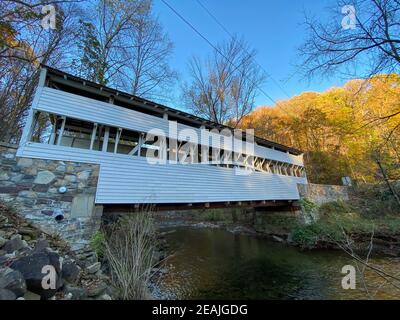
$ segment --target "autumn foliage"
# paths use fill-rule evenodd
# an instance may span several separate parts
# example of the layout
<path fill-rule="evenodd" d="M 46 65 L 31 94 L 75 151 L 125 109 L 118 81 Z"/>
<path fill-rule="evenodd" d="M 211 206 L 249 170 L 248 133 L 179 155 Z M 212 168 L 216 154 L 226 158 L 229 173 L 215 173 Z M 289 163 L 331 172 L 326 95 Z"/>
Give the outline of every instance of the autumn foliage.
<path fill-rule="evenodd" d="M 368 80 L 351 80 L 342 87 L 334 87 L 323 93 L 307 92 L 288 100 L 278 102 L 274 107 L 260 107 L 244 118 L 240 125 L 243 128 L 254 128 L 257 135 L 280 143 L 295 147 L 303 151 L 309 180 L 315 183 L 324 183 L 335 184 L 340 183 L 343 176 L 350 176 L 354 181 L 363 182 L 377 182 L 381 180 L 382 174 L 377 164 L 377 160 L 382 163 L 389 178 L 394 179 L 400 179 L 400 75 L 396 74 L 376 76 Z"/>

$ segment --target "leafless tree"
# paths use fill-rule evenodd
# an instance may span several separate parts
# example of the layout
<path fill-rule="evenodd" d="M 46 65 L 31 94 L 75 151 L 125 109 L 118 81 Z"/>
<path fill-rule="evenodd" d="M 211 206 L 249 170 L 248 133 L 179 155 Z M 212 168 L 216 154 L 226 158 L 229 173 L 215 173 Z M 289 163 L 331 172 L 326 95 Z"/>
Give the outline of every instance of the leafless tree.
<path fill-rule="evenodd" d="M 183 95 L 185 102 L 187 108 L 191 110 L 196 114 L 215 122 L 222 124 L 230 121 L 234 126 L 238 125 L 244 116 L 251 112 L 254 107 L 256 97 L 259 92 L 259 88 L 266 79 L 254 59 L 256 55 L 256 51 L 251 49 L 245 41 L 234 37 L 228 42 L 218 45 L 212 54 L 204 62 L 198 58 L 193 57 L 189 64 L 189 69 L 191 77 L 191 83 L 183 88 Z"/>
<path fill-rule="evenodd" d="M 322 22 L 315 18 L 306 17 L 306 25 L 310 35 L 300 50 L 304 58 L 303 66 L 306 72 L 311 75 L 321 72 L 326 75 L 339 71 L 347 74 L 360 76 L 360 66 L 367 70 L 367 77 L 383 72 L 398 72 L 400 68 L 400 4 L 398 0 L 356 0 L 351 2 L 355 12 L 342 12 L 342 8 L 349 5 L 348 1 L 338 0 L 331 16 Z M 354 25 L 350 28 L 343 27 L 342 22 L 346 23 L 346 15 L 354 13 Z"/>
<path fill-rule="evenodd" d="M 354 261 L 357 271 L 362 283 L 364 291 L 369 299 L 375 299 L 380 290 L 382 290 L 385 286 L 392 287 L 400 292 L 400 282 L 399 273 L 394 274 L 386 271 L 383 267 L 377 266 L 371 261 L 371 257 L 374 247 L 375 228 L 373 228 L 370 237 L 370 239 L 365 257 L 359 256 L 361 255 L 355 251 L 355 244 L 350 234 L 347 233 L 342 226 L 343 241 L 332 240 L 336 245 Z M 371 272 L 378 276 L 381 280 L 380 284 L 371 285 L 368 280 L 367 275 L 367 271 Z"/>
<path fill-rule="evenodd" d="M 74 23 L 77 9 L 74 2 L 56 1 L 52 3 L 56 6 L 56 29 L 44 30 L 41 25 L 42 11 L 38 1 L 6 1 L 1 3 L 2 14 L 0 24 L 2 31 L 0 38 L 1 42 L 0 55 L 0 140 L 12 142 L 17 141 L 38 80 L 40 63 L 59 66 L 68 54 L 73 31 L 76 27 Z"/>
<path fill-rule="evenodd" d="M 173 50 L 173 44 L 163 30 L 158 20 L 152 15 L 151 11 L 148 11 L 136 18 L 128 32 L 126 41 L 129 45 L 125 47 L 124 55 L 127 63 L 123 69 L 120 83 L 124 89 L 135 95 L 160 101 L 169 99 L 168 93 L 170 88 L 174 85 L 177 75 L 170 67 L 168 62 Z"/>
<path fill-rule="evenodd" d="M 81 27 L 77 34 L 80 50 L 78 54 L 79 58 L 74 61 L 76 70 L 79 75 L 87 79 L 103 84 L 114 84 L 121 70 L 128 62 L 124 54 L 126 47 L 132 45 L 126 42 L 126 36 L 133 24 L 135 24 L 137 17 L 148 11 L 150 7 L 150 0 L 117 0 L 113 1 L 109 0 L 100 0 L 88 4 L 90 9 L 81 19 Z"/>
<path fill-rule="evenodd" d="M 79 43 L 78 58 L 74 59 L 74 68 L 79 75 L 85 78 L 102 84 L 109 85 L 140 96 L 159 100 L 167 90 L 174 82 L 176 75 L 170 68 L 168 62 L 174 46 L 163 31 L 159 21 L 152 15 L 152 0 L 95 0 L 90 16 L 82 17 L 81 28 L 77 33 L 77 38 Z"/>

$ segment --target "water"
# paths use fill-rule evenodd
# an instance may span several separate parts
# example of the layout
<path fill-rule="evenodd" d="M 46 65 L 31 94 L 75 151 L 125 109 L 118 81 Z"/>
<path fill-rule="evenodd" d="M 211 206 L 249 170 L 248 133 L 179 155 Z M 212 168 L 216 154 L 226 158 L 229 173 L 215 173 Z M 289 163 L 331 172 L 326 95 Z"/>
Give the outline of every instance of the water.
<path fill-rule="evenodd" d="M 342 266 L 350 264 L 355 265 L 354 261 L 338 251 L 315 251 L 303 252 L 297 249 L 263 239 L 250 236 L 233 234 L 219 229 L 202 229 L 178 228 L 175 232 L 168 235 L 167 240 L 174 253 L 166 263 L 167 273 L 159 279 L 157 289 L 159 298 L 164 299 L 365 299 L 375 293 L 374 288 L 378 288 L 385 282 L 373 272 L 367 272 L 365 279 L 370 289 L 370 295 L 367 295 L 362 284 L 362 277 L 357 276 L 357 290 L 345 290 L 341 288 Z M 372 263 L 389 273 L 394 274 L 400 271 L 400 263 L 399 259 L 381 258 L 373 258 Z M 390 285 L 384 285 L 374 297 L 378 299 L 400 299 L 400 290 Z"/>

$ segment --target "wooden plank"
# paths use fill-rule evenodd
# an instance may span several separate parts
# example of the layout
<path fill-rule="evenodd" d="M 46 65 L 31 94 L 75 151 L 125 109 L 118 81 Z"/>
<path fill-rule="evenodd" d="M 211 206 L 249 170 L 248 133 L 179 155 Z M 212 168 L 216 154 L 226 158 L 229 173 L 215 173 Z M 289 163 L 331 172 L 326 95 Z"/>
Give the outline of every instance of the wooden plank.
<path fill-rule="evenodd" d="M 61 117 L 62 121 L 62 122 L 59 134 L 57 140 L 57 145 L 60 146 L 61 144 L 62 138 L 64 131 L 65 128 L 66 118 L 65 116 Z"/>
<path fill-rule="evenodd" d="M 108 143 L 109 139 L 110 128 L 107 126 L 106 128 L 105 126 L 105 131 L 103 139 L 102 151 L 105 152 L 107 152 L 108 147 Z"/>
<path fill-rule="evenodd" d="M 96 138 L 96 134 L 98 126 L 97 122 L 96 124 L 95 122 L 93 128 L 92 132 L 90 146 L 90 150 L 93 150 L 94 144 Z"/>

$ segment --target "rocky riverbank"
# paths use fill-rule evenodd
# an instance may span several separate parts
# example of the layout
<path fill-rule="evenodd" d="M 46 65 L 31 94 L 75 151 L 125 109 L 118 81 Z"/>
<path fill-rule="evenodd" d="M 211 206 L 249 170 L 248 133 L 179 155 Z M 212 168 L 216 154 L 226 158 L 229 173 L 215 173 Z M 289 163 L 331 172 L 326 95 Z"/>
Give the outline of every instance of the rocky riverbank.
<path fill-rule="evenodd" d="M 102 267 L 95 252 L 89 247 L 73 252 L 65 242 L 42 232 L 20 217 L 10 208 L 0 203 L 0 300 L 80 300 L 84 299 L 111 300 L 114 295 L 109 279 L 103 272 Z M 55 271 L 54 277 L 55 283 L 51 286 L 50 277 L 53 270 Z M 49 276 L 48 280 L 43 280 L 45 276 Z M 48 284 L 50 288 L 42 283 Z"/>

